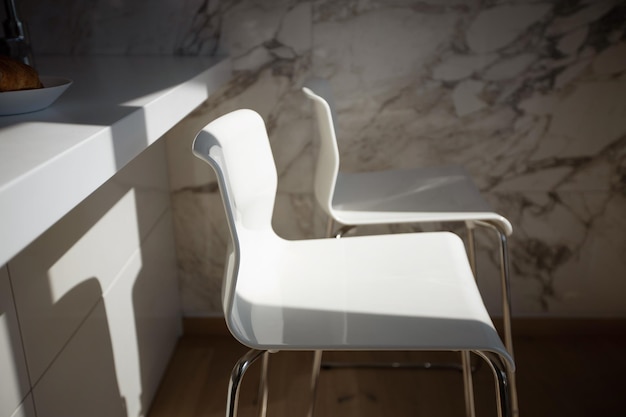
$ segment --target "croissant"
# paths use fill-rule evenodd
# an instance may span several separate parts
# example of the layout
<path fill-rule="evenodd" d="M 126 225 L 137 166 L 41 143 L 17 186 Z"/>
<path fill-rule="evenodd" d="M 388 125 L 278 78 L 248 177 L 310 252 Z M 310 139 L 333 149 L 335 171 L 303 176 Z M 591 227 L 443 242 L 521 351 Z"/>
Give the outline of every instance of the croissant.
<path fill-rule="evenodd" d="M 37 71 L 32 67 L 21 62 L 6 56 L 0 56 L 0 92 L 21 90 L 42 88 L 43 86 L 39 78 Z"/>

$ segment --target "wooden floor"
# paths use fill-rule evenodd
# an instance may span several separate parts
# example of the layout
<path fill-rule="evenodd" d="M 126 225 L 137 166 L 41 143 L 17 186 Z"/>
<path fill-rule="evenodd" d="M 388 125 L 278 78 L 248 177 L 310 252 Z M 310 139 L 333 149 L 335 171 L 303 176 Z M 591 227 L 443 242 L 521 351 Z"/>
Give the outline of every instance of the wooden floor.
<path fill-rule="evenodd" d="M 542 335 L 517 337 L 515 341 L 520 415 L 524 417 L 561 416 L 626 416 L 626 334 L 610 335 Z M 413 416 L 463 416 L 463 395 L 460 371 L 407 370 L 333 369 L 322 371 L 316 403 L 316 415 L 328 417 Z M 232 365 L 247 350 L 227 335 L 185 336 L 180 341 L 148 417 L 181 417 L 224 416 L 228 380 Z M 307 387 L 312 354 L 305 352 L 280 352 L 270 356 L 270 393 L 268 417 L 305 416 L 308 394 Z M 348 352 L 331 353 L 325 354 L 324 359 L 382 360 L 456 359 L 452 354 L 395 352 L 389 353 Z M 494 383 L 487 366 L 480 366 L 474 375 L 478 416 L 495 416 Z M 259 364 L 255 364 L 245 376 L 240 398 L 239 417 L 255 416 Z"/>

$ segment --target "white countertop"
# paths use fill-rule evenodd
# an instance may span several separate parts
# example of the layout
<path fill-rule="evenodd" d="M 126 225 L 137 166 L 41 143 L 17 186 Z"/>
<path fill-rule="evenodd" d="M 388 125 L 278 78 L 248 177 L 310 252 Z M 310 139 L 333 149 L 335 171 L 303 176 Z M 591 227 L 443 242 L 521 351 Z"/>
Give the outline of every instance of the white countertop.
<path fill-rule="evenodd" d="M 75 82 L 60 98 L 47 109 L 27 114 L 11 116 L 0 116 L 0 266 L 4 264 L 149 146 L 204 101 L 209 95 L 228 81 L 231 75 L 230 60 L 189 57 L 41 57 L 36 60 L 40 75 L 54 75 L 70 78 Z"/>

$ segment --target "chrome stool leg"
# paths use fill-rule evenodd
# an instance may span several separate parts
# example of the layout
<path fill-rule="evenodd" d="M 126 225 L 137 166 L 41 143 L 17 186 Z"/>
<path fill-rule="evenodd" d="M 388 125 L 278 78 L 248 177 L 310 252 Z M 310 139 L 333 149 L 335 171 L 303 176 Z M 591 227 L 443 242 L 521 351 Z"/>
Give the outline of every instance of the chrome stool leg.
<path fill-rule="evenodd" d="M 476 223 L 482 226 L 487 227 L 495 231 L 498 236 L 500 251 L 500 265 L 501 287 L 502 310 L 503 322 L 504 344 L 512 357 L 514 357 L 511 317 L 512 317 L 511 308 L 510 273 L 508 251 L 508 239 L 505 233 L 495 223 L 478 221 Z M 513 412 L 516 417 L 519 413 L 518 406 L 518 401 L 516 385 L 516 379 L 514 373 L 511 373 L 508 378 L 509 382 L 511 402 Z"/>
<path fill-rule="evenodd" d="M 321 365 L 323 351 L 319 350 L 315 350 L 314 354 L 310 384 L 310 399 L 309 408 L 307 413 L 307 417 L 313 417 L 314 412 L 314 408 L 317 394 L 317 390 Z"/>
<path fill-rule="evenodd" d="M 506 234 L 496 225 L 490 222 L 476 221 L 476 224 L 489 228 L 495 231 L 498 236 L 500 252 L 500 265 L 501 287 L 502 309 L 504 333 L 504 343 L 512 356 L 513 354 L 512 332 L 511 323 L 511 306 L 510 283 L 510 277 L 508 253 L 508 242 Z"/>
<path fill-rule="evenodd" d="M 497 417 L 514 417 L 517 413 L 512 409 L 511 394 L 511 388 L 509 382 L 508 375 L 515 374 L 498 355 L 490 352 L 478 351 L 473 352 L 482 357 L 489 365 L 492 370 L 494 376 L 495 384 L 497 412 Z"/>
<path fill-rule="evenodd" d="M 268 396 L 268 375 L 269 357 L 270 351 L 265 351 L 263 355 L 262 361 L 261 378 L 259 386 L 258 398 L 259 404 L 259 417 L 266 417 L 267 412 Z"/>
<path fill-rule="evenodd" d="M 498 233 L 500 240 L 500 245 L 502 288 L 504 335 L 504 343 L 511 356 L 514 357 L 511 318 L 511 307 L 510 276 L 508 254 L 507 235 L 498 229 Z M 510 387 L 511 404 L 513 413 L 516 417 L 519 413 L 518 408 L 518 403 L 515 374 L 511 373 L 508 378 Z"/>
<path fill-rule="evenodd" d="M 465 399 L 465 411 L 466 417 L 475 417 L 475 405 L 473 384 L 471 358 L 471 354 L 468 350 L 461 353 L 462 357 L 462 363 Z M 470 222 L 466 222 L 467 235 L 470 266 L 475 277 L 477 276 L 476 263 L 476 256 L 474 234 L 474 224 Z"/>
<path fill-rule="evenodd" d="M 241 357 L 232 370 L 229 382 L 228 394 L 226 408 L 226 417 L 237 417 L 239 392 L 240 384 L 245 373 L 252 363 L 253 363 L 266 352 L 253 349 Z"/>
<path fill-rule="evenodd" d="M 468 351 L 461 351 L 462 358 L 463 376 L 464 393 L 465 403 L 465 413 L 466 417 L 475 417 L 475 407 L 474 394 L 471 361 L 471 353 Z"/>

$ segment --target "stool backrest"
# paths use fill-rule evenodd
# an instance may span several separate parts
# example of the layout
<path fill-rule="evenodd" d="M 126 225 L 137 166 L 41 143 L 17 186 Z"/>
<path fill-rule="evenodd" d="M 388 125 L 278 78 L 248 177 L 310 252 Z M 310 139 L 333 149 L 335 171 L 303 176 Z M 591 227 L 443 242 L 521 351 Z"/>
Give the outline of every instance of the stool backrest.
<path fill-rule="evenodd" d="M 273 230 L 271 223 L 277 187 L 277 173 L 267 133 L 263 119 L 255 111 L 244 109 L 235 111 L 219 118 L 209 124 L 197 134 L 192 146 L 193 154 L 209 164 L 216 172 L 232 239 L 229 245 L 222 289 L 222 299 L 225 316 L 230 323 L 237 323 L 237 318 L 230 317 L 237 309 L 234 303 L 237 280 L 242 268 L 258 265 L 258 257 L 265 253 L 272 253 L 268 245 L 277 245 L 280 240 Z M 241 333 L 236 329 L 230 328 L 236 333 Z M 268 249 L 262 251 L 258 248 Z"/>
<path fill-rule="evenodd" d="M 319 204 L 326 212 L 330 216 L 332 216 L 332 201 L 336 183 L 339 173 L 340 157 L 337 143 L 333 97 L 329 83 L 327 80 L 319 78 L 312 78 L 306 82 L 302 89 L 306 96 L 312 100 L 318 128 L 320 143 L 320 147 L 317 160 L 314 181 L 314 192 Z"/>

